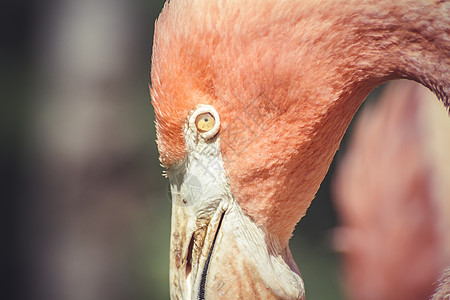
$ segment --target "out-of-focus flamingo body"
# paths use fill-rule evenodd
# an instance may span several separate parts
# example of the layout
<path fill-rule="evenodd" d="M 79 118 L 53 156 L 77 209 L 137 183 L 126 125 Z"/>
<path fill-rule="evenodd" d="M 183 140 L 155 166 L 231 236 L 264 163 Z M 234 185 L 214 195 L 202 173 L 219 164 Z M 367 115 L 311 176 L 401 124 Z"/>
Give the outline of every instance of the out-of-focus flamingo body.
<path fill-rule="evenodd" d="M 450 126 L 450 119 L 437 102 L 434 95 L 426 89 L 412 82 L 395 82 L 389 86 L 377 106 L 366 109 L 356 125 L 350 147 L 338 170 L 338 175 L 335 185 L 336 204 L 343 223 L 336 236 L 337 247 L 344 253 L 344 268 L 348 292 L 352 299 L 366 300 L 379 299 L 399 299 L 412 300 L 428 299 L 435 287 L 435 283 L 440 273 L 450 260 L 450 236 L 447 231 L 450 226 L 450 157 L 445 152 L 450 149 Z"/>

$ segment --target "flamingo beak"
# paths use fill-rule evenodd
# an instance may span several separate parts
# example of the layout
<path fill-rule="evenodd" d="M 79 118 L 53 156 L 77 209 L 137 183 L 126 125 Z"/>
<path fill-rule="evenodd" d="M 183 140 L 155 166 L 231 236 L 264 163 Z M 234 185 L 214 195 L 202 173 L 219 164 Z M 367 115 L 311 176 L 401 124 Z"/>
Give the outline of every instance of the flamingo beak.
<path fill-rule="evenodd" d="M 274 298 L 293 299 L 304 299 L 304 291 L 303 282 L 288 247 L 281 247 L 276 238 L 272 236 L 245 214 L 232 196 L 224 175 L 223 167 L 217 168 L 205 168 L 204 159 L 189 159 L 189 163 L 177 170 L 169 172 L 172 197 L 172 208 L 170 258 L 171 299 L 228 299 L 237 297 L 270 299 Z M 211 160 L 222 158 L 218 157 Z"/>
<path fill-rule="evenodd" d="M 204 299 L 208 271 L 211 258 L 224 215 L 219 209 L 209 217 L 201 220 L 194 217 L 179 207 L 174 207 L 172 219 L 170 266 L 171 293 L 172 298 L 191 299 Z M 194 225 L 192 220 L 196 220 Z"/>
<path fill-rule="evenodd" d="M 215 169 L 205 169 L 201 161 L 191 160 L 190 165 L 174 172 L 179 175 L 168 175 L 171 184 L 172 204 L 170 268 L 171 294 L 172 299 L 203 299 L 205 294 L 206 281 L 211 258 L 230 198 L 227 192 L 225 178 Z"/>

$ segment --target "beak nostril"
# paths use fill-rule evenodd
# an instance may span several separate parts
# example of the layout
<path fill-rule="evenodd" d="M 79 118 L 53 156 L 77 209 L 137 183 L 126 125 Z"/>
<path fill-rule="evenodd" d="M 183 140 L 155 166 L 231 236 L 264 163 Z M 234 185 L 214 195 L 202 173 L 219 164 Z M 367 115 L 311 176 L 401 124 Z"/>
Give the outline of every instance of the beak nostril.
<path fill-rule="evenodd" d="M 192 235 L 188 248 L 188 250 L 186 260 L 186 278 L 188 277 L 191 271 L 192 267 L 192 254 L 194 242 L 194 235 Z"/>

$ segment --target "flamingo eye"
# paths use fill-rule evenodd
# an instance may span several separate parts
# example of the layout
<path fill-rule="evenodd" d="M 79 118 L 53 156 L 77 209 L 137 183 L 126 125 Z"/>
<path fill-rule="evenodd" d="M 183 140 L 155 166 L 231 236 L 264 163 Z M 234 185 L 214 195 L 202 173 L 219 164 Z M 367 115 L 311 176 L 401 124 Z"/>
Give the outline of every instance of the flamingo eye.
<path fill-rule="evenodd" d="M 193 112 L 189 118 L 189 126 L 192 130 L 196 130 L 201 137 L 205 140 L 208 140 L 216 136 L 220 129 L 220 120 L 218 112 L 214 108 L 213 106 L 209 105 L 198 105 L 194 112 Z"/>
<path fill-rule="evenodd" d="M 203 113 L 199 115 L 198 115 L 195 121 L 195 124 L 198 131 L 202 133 L 210 131 L 214 126 L 215 124 L 215 120 L 211 113 Z"/>

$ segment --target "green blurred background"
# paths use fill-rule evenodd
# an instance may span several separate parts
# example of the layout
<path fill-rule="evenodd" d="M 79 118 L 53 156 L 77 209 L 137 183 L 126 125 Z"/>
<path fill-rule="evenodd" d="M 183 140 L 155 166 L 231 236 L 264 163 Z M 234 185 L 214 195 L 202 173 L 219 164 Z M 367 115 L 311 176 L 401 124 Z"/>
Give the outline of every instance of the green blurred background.
<path fill-rule="evenodd" d="M 169 299 L 168 269 L 169 259 L 170 205 L 167 180 L 163 178 L 155 142 L 154 116 L 148 92 L 153 26 L 164 2 L 153 0 L 78 0 L 42 1 L 33 0 L 5 3 L 2 12 L 1 78 L 3 101 L 0 154 L 7 238 L 5 242 L 6 299 L 86 300 L 113 299 Z M 295 259 L 303 275 L 308 300 L 342 299 L 337 255 L 332 251 L 331 232 L 337 221 L 330 199 L 330 187 L 334 163 L 306 217 L 298 225 L 290 244 Z"/>

